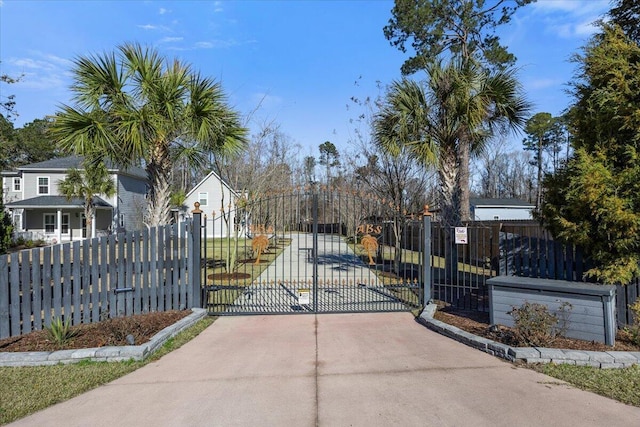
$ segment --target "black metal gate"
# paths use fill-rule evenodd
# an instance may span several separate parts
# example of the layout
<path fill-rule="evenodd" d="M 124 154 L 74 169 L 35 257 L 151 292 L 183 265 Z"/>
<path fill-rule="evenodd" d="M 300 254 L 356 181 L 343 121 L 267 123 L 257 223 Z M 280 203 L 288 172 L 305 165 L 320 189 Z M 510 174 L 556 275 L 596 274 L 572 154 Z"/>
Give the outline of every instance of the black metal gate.
<path fill-rule="evenodd" d="M 233 208 L 223 209 L 204 219 L 203 268 L 205 287 L 204 304 L 211 315 L 406 311 L 420 308 L 424 304 L 425 263 L 424 254 L 425 240 L 423 219 L 402 212 L 385 199 L 366 197 L 354 192 L 340 192 L 324 187 L 314 187 L 252 200 L 238 200 Z"/>

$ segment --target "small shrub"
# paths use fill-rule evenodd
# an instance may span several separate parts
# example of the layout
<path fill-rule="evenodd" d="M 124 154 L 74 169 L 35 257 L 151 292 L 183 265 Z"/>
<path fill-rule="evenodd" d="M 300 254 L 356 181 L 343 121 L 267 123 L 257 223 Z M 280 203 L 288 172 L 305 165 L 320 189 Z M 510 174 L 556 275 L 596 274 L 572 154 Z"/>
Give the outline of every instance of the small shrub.
<path fill-rule="evenodd" d="M 521 307 L 513 307 L 509 313 L 514 319 L 514 339 L 518 345 L 534 346 L 539 347 L 550 346 L 558 336 L 563 336 L 567 329 L 569 314 L 572 308 L 571 304 L 565 302 L 561 304 L 557 314 L 550 313 L 548 309 L 545 305 L 526 302 Z"/>
<path fill-rule="evenodd" d="M 63 322 L 62 317 L 57 318 L 53 319 L 49 327 L 45 328 L 48 332 L 51 339 L 57 344 L 62 347 L 78 333 L 75 331 L 71 330 L 71 323 L 69 318 Z"/>
<path fill-rule="evenodd" d="M 634 320 L 632 325 L 625 328 L 627 333 L 628 333 L 631 340 L 635 345 L 640 345 L 640 297 L 632 304 L 628 305 L 629 308 L 633 313 Z"/>
<path fill-rule="evenodd" d="M 29 249 L 34 247 L 35 245 L 33 241 L 34 240 L 27 240 L 24 242 L 24 246 Z"/>

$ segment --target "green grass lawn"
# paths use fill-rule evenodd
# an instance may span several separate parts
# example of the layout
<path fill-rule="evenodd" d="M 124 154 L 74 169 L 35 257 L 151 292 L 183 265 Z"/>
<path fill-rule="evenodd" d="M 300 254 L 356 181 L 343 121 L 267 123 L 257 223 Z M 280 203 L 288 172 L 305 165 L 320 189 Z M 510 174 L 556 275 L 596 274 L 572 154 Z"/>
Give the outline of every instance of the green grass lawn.
<path fill-rule="evenodd" d="M 567 382 L 580 389 L 590 391 L 598 394 L 621 402 L 627 404 L 640 407 L 640 366 L 636 365 L 628 368 L 620 369 L 600 369 L 592 367 L 561 364 L 557 365 L 553 364 L 533 365 L 532 368 L 537 371 L 553 377 Z"/>
<path fill-rule="evenodd" d="M 209 261 L 208 267 L 203 270 L 203 282 L 208 286 L 216 286 L 217 290 L 207 292 L 206 301 L 212 311 L 217 312 L 223 311 L 241 295 L 243 291 L 242 287 L 250 286 L 255 279 L 278 257 L 291 242 L 291 238 L 280 238 L 276 241 L 272 240 L 267 250 L 260 255 L 260 262 L 257 262 L 257 254 L 252 247 L 252 240 L 246 239 L 238 239 L 236 243 L 233 239 L 217 238 L 215 239 L 208 239 L 206 256 Z M 225 266 L 232 260 L 228 254 L 235 251 L 231 269 Z"/>
<path fill-rule="evenodd" d="M 205 317 L 194 325 L 166 342 L 163 347 L 144 361 L 112 362 L 82 362 L 77 364 L 28 367 L 0 367 L 0 424 L 6 424 L 43 409 L 54 404 L 67 400 L 125 375 L 149 363 L 158 359 L 192 339 L 214 322 L 215 318 L 211 317 Z"/>

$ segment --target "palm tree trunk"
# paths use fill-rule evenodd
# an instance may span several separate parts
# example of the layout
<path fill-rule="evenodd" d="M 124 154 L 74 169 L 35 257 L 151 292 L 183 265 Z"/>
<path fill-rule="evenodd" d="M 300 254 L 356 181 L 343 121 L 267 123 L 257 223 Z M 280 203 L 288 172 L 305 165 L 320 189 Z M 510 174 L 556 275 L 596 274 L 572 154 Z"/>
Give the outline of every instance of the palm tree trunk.
<path fill-rule="evenodd" d="M 469 180 L 470 147 L 469 142 L 460 139 L 459 144 L 459 167 L 457 179 L 458 179 L 457 184 L 459 191 L 455 192 L 459 195 L 458 214 L 459 220 L 463 222 L 470 220 Z"/>
<path fill-rule="evenodd" d="M 455 226 L 459 225 L 460 219 L 459 199 L 457 190 L 458 176 L 458 164 L 455 149 L 449 147 L 441 152 L 440 165 L 438 172 L 441 184 L 440 193 L 440 201 L 441 215 L 439 219 L 445 234 L 445 279 L 451 284 L 456 283 L 458 274 L 457 269 L 457 248 L 455 242 Z"/>
<path fill-rule="evenodd" d="M 84 211 L 85 219 L 86 234 L 88 238 L 92 238 L 96 236 L 93 235 L 93 221 L 95 214 L 95 209 L 91 203 L 85 201 L 85 207 Z"/>
<path fill-rule="evenodd" d="M 439 221 L 445 226 L 453 226 L 458 225 L 459 219 L 459 209 L 457 208 L 456 195 L 455 197 L 458 171 L 456 157 L 456 153 L 448 149 L 443 149 L 441 153 L 440 162 L 440 166 L 438 170 L 438 174 L 440 182 L 440 187 L 439 191 L 441 215 Z"/>
<path fill-rule="evenodd" d="M 151 160 L 146 169 L 151 183 L 146 222 L 151 227 L 169 224 L 170 204 L 170 188 L 171 166 L 169 158 L 168 147 L 164 144 L 159 144 L 159 146 L 154 148 Z"/>

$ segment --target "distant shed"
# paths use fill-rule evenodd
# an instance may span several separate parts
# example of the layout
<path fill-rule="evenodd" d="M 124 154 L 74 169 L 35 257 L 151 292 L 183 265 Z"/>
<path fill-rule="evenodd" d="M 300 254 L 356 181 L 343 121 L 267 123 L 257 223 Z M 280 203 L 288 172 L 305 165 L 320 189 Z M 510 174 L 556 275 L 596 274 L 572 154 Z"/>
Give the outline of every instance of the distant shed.
<path fill-rule="evenodd" d="M 500 199 L 470 198 L 470 204 L 471 216 L 472 220 L 482 221 L 503 220 L 529 220 L 533 219 L 532 213 L 536 206 L 518 199 Z"/>

